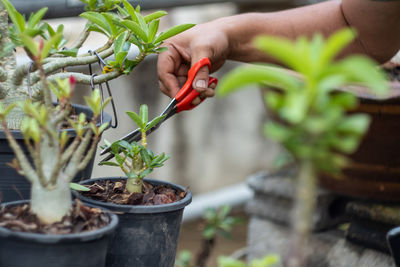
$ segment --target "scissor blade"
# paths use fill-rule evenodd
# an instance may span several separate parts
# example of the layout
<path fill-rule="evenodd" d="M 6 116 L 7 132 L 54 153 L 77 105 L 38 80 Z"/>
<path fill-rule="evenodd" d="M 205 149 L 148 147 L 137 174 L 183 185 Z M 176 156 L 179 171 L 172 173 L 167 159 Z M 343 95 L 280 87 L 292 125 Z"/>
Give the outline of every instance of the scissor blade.
<path fill-rule="evenodd" d="M 124 140 L 128 142 L 132 142 L 130 140 L 134 138 L 139 134 L 140 137 L 140 132 L 138 127 L 137 129 L 129 133 L 123 137 L 118 140 Z M 110 152 L 111 148 L 111 146 L 108 146 L 100 152 L 100 155 L 103 155 L 109 152 Z"/>

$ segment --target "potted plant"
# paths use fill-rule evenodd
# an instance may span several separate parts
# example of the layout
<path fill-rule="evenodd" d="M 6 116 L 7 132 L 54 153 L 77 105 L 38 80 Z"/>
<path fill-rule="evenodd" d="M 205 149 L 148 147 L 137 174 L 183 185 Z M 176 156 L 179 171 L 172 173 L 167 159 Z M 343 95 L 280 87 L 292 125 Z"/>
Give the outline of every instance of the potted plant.
<path fill-rule="evenodd" d="M 141 134 L 140 144 L 135 142 L 129 143 L 122 140 L 111 143 L 111 152 L 115 157 L 115 161 L 104 162 L 101 164 L 119 167 L 127 177 L 96 178 L 83 181 L 80 184 L 89 186 L 90 192 L 74 192 L 76 196 L 84 202 L 105 208 L 119 214 L 120 224 L 112 240 L 107 259 L 107 266 L 121 267 L 128 266 L 174 266 L 177 244 L 184 207 L 191 202 L 191 192 L 183 187 L 175 184 L 149 179 L 143 179 L 156 168 L 161 167 L 169 157 L 163 153 L 156 155 L 148 148 L 146 131 L 163 119 L 163 115 L 148 122 L 148 109 L 146 105 L 141 105 L 139 114 L 132 112 L 126 112 L 139 127 Z"/>
<path fill-rule="evenodd" d="M 2 59 L 0 66 L 0 102 L 7 106 L 12 103 L 30 98 L 42 101 L 46 97 L 42 92 L 41 75 L 45 74 L 49 82 L 53 82 L 57 79 L 67 78 L 72 75 L 75 79 L 76 83 L 94 86 L 111 80 L 125 74 L 129 74 L 146 56 L 161 52 L 164 48 L 160 47 L 164 40 L 181 32 L 193 26 L 193 24 L 177 25 L 163 32 L 158 32 L 160 18 L 168 14 L 163 11 L 157 11 L 146 16 L 141 15 L 139 5 L 135 8 L 124 0 L 96 0 L 92 1 L 82 0 L 86 5 L 86 11 L 79 15 L 88 21 L 76 41 L 67 47 L 63 32 L 65 27 L 61 25 L 55 29 L 41 20 L 47 9 L 45 7 L 34 13 L 27 19 L 15 9 L 8 0 L 1 0 L 0 5 L 0 10 L 4 11 L 0 14 L 0 52 Z M 0 188 L 3 202 L 22 198 L 29 199 L 29 184 L 25 182 L 24 178 L 15 174 L 14 170 L 5 168 L 7 178 L 0 179 Z M 34 38 L 49 40 L 48 55 L 41 61 L 42 71 L 35 61 L 17 66 L 15 58 L 14 48 L 21 47 L 27 52 L 28 56 L 32 56 L 29 46 Z M 24 139 L 19 130 L 24 116 L 23 112 L 17 109 L 9 114 L 7 123 L 18 143 L 24 145 Z M 90 53 L 78 53 L 92 32 L 98 32 L 107 37 L 107 41 L 100 47 Z M 76 66 L 87 66 L 100 61 L 106 63 L 104 59 L 112 57 L 103 68 L 101 74 L 94 75 L 69 71 L 67 67 Z M 2 156 L 5 161 L 3 165 L 12 160 L 12 152 L 7 144 L 4 132 L 0 132 L 0 144 Z M 133 57 L 127 53 L 131 46 L 137 46 L 139 53 Z M 79 174 L 79 178 L 85 175 L 90 177 L 91 169 Z M 8 30 L 8 14 L 12 23 Z M 82 107 L 78 107 L 77 113 L 81 112 Z M 106 116 L 104 120 L 110 120 L 110 116 Z M 90 113 L 90 109 L 86 109 L 85 113 Z M 93 162 L 87 165 L 92 166 Z"/>
<path fill-rule="evenodd" d="M 109 100 L 102 102 L 99 90 L 95 90 L 91 97 L 85 98 L 93 113 L 92 119 L 88 121 L 84 113 L 80 113 L 76 121 L 70 118 L 72 108 L 70 100 L 75 82 L 73 77 L 66 80 L 57 80 L 56 84 L 48 83 L 44 74 L 42 78 L 43 90 L 48 97 L 52 90 L 60 102 L 56 107 L 47 96 L 44 103 L 36 102 L 29 100 L 18 104 L 26 115 L 21 124 L 21 129 L 31 161 L 18 144 L 7 125 L 6 118 L 15 105 L 10 105 L 6 108 L 0 105 L 0 117 L 3 129 L 16 158 L 12 163 L 13 167 L 31 183 L 31 200 L 9 202 L 2 205 L 0 211 L 0 266 L 7 266 L 55 266 L 59 267 L 76 266 L 104 266 L 108 240 L 117 225 L 118 219 L 116 215 L 82 205 L 79 201 L 73 206 L 71 195 L 70 183 L 74 176 L 87 165 L 93 155 L 103 130 L 107 127 L 107 123 L 98 126 L 97 122 L 102 109 Z M 48 50 L 49 42 L 44 42 L 39 47 L 33 42 L 31 49 L 32 57 L 42 70 L 41 63 L 45 57 Z M 66 120 L 75 129 L 76 135 L 72 143 L 68 144 L 67 131 L 59 131 Z"/>
<path fill-rule="evenodd" d="M 40 9 L 27 20 L 6 0 L 0 2 L 2 12 L 0 18 L 2 59 L 0 64 L 1 118 L 3 131 L 16 158 L 11 165 L 30 182 L 31 200 L 23 202 L 11 202 L 2 205 L 0 215 L 0 266 L 54 266 L 58 267 L 75 266 L 104 266 L 108 239 L 118 220 L 115 215 L 83 205 L 78 201 L 73 205 L 71 199 L 71 187 L 83 190 L 81 186 L 70 183 L 74 176 L 91 161 L 102 132 L 108 127 L 108 123 L 99 123 L 102 111 L 110 99 L 102 99 L 101 93 L 95 89 L 90 97 L 84 97 L 89 109 L 90 117 L 81 112 L 70 117 L 73 108 L 70 100 L 75 83 L 98 84 L 128 73 L 149 54 L 163 51 L 159 46 L 164 40 L 192 26 L 191 24 L 176 26 L 162 33 L 157 33 L 160 17 L 165 16 L 165 12 L 159 11 L 144 17 L 140 14 L 140 7 L 135 9 L 127 2 L 123 0 L 123 6 L 119 6 L 120 0 L 87 1 L 87 11 L 81 15 L 89 20 L 78 42 L 68 49 L 64 49 L 63 26 L 55 30 L 47 24 L 40 21 L 47 8 Z M 114 60 L 107 63 L 101 75 L 93 76 L 87 74 L 61 71 L 64 67 L 90 64 L 114 54 Z M 110 38 L 105 45 L 91 54 L 78 55 L 77 51 L 91 31 L 98 31 Z M 17 46 L 23 48 L 32 61 L 31 65 L 16 66 L 13 50 Z M 127 50 L 132 43 L 140 49 L 136 58 L 129 59 Z M 71 139 L 63 127 L 72 128 L 75 133 Z M 7 11 L 14 25 L 8 30 Z M 57 99 L 56 106 L 52 101 L 52 93 Z M 118 9 L 119 13 L 111 13 L 113 9 Z M 22 140 L 16 140 L 19 134 Z"/>
<path fill-rule="evenodd" d="M 287 70 L 269 65 L 261 65 L 238 68 L 224 78 L 221 82 L 217 93 L 221 96 L 238 89 L 245 85 L 259 83 L 275 89 L 266 92 L 264 99 L 274 119 L 267 123 L 264 128 L 268 137 L 280 143 L 291 156 L 297 164 L 297 180 L 294 215 L 292 223 L 294 232 L 290 250 L 285 266 L 305 266 L 307 254 L 307 241 L 310 230 L 315 202 L 315 193 L 318 182 L 317 178 L 319 173 L 329 173 L 339 177 L 341 168 L 350 162 L 345 154 L 351 154 L 356 150 L 363 135 L 368 128 L 370 119 L 367 115 L 351 112 L 358 105 L 356 96 L 348 92 L 336 89 L 355 83 L 362 84 L 377 94 L 381 94 L 387 90 L 387 83 L 384 74 L 377 68 L 375 63 L 365 57 L 355 55 L 340 60 L 336 59 L 341 50 L 354 39 L 354 32 L 350 29 L 344 29 L 333 34 L 326 41 L 318 34 L 311 40 L 301 37 L 294 41 L 276 37 L 268 36 L 257 37 L 254 42 L 255 46 L 287 67 L 295 71 L 297 76 Z"/>

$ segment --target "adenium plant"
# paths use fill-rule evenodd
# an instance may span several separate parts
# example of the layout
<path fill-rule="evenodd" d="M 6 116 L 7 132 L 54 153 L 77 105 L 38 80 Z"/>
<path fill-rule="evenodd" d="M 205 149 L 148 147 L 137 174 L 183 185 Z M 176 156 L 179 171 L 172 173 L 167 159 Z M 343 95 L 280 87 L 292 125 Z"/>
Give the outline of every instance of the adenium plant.
<path fill-rule="evenodd" d="M 140 6 L 134 7 L 125 0 L 81 0 L 86 4 L 86 11 L 79 15 L 87 20 L 85 27 L 75 42 L 67 47 L 64 35 L 64 25 L 60 25 L 55 29 L 46 22 L 41 20 L 48 8 L 45 7 L 30 15 L 27 19 L 15 9 L 8 0 L 0 0 L 0 52 L 3 57 L 0 67 L 0 101 L 6 105 L 22 99 L 27 99 L 31 94 L 33 98 L 43 101 L 45 96 L 42 92 L 41 74 L 46 75 L 48 81 L 53 82 L 57 79 L 64 79 L 73 75 L 77 83 L 90 85 L 93 79 L 93 84 L 99 84 L 116 78 L 124 74 L 129 74 L 147 55 L 160 53 L 164 50 L 161 46 L 165 40 L 195 25 L 193 24 L 184 24 L 175 26 L 163 32 L 158 32 L 160 19 L 168 13 L 164 11 L 157 11 L 145 16 L 140 13 Z M 43 39 L 45 45 L 40 53 L 41 59 L 40 63 L 43 71 L 39 70 L 38 61 L 33 60 L 33 66 L 30 63 L 16 66 L 14 48 L 22 47 L 30 58 L 36 57 L 39 48 L 34 39 Z M 99 58 L 106 59 L 112 56 L 114 59 L 108 59 L 102 73 L 92 78 L 90 74 L 68 71 L 69 66 L 83 66 L 98 62 Z M 108 39 L 103 45 L 90 53 L 77 53 L 84 44 L 91 32 L 99 32 Z M 8 123 L 11 128 L 19 128 L 24 114 L 15 112 L 9 116 Z M 139 52 L 133 59 L 127 55 L 131 46 L 136 46 Z M 8 14 L 12 23 L 8 28 Z"/>
<path fill-rule="evenodd" d="M 358 102 L 355 95 L 338 89 L 354 84 L 365 86 L 378 95 L 387 92 L 386 78 L 383 72 L 378 69 L 376 63 L 364 56 L 354 55 L 341 59 L 337 58 L 340 52 L 354 39 L 355 33 L 352 29 L 343 29 L 333 34 L 326 40 L 318 33 L 310 40 L 302 36 L 295 41 L 271 36 L 259 36 L 254 41 L 254 45 L 259 49 L 298 74 L 294 75 L 287 70 L 270 65 L 262 64 L 241 67 L 233 71 L 222 80 L 219 86 L 218 95 L 222 96 L 250 84 L 259 84 L 274 88 L 266 93 L 264 99 L 275 119 L 267 123 L 264 128 L 266 135 L 270 138 L 280 143 L 298 164 L 298 180 L 295 209 L 295 216 L 293 220 L 295 232 L 293 246 L 286 266 L 303 266 L 305 259 L 306 240 L 310 230 L 315 203 L 315 195 L 318 172 L 329 172 L 335 174 L 340 174 L 340 169 L 346 166 L 348 159 L 346 155 L 354 152 L 357 148 L 362 137 L 368 128 L 370 119 L 366 114 L 356 114 L 347 112 L 357 107 Z"/>
<path fill-rule="evenodd" d="M 30 209 L 45 225 L 58 222 L 71 211 L 71 201 L 70 182 L 75 175 L 87 165 L 94 152 L 106 124 L 101 125 L 97 123 L 101 111 L 111 99 L 102 100 L 101 93 L 95 89 L 91 96 L 85 98 L 87 104 L 93 112 L 93 116 L 90 120 L 83 114 L 79 114 L 77 120 L 70 120 L 72 108 L 70 100 L 76 83 L 88 84 L 99 84 L 129 73 L 148 55 L 162 51 L 161 45 L 164 40 L 193 26 L 193 24 L 186 24 L 173 27 L 163 32 L 158 32 L 160 18 L 167 14 L 163 11 L 157 11 L 146 16 L 141 15 L 139 6 L 134 8 L 126 0 L 85 0 L 87 11 L 80 15 L 88 21 L 76 42 L 67 48 L 62 25 L 55 29 L 41 20 L 48 8 L 43 8 L 33 14 L 27 19 L 15 9 L 8 0 L 0 0 L 0 51 L 1 55 L 0 68 L 0 117 L 3 128 L 16 157 L 12 165 L 32 183 Z M 106 43 L 91 53 L 77 54 L 92 31 L 99 32 L 107 37 Z M 108 61 L 101 73 L 93 78 L 88 74 L 68 71 L 67 67 L 87 65 L 98 62 L 99 57 Z M 30 64 L 16 66 L 14 49 L 18 47 L 22 48 L 31 60 Z M 29 155 L 25 155 L 14 138 L 10 129 L 18 129 L 22 131 Z M 151 158 L 151 168 L 157 167 L 165 158 L 155 157 L 144 148 L 140 150 L 146 165 Z M 67 120 L 77 134 L 71 143 L 67 143 L 67 133 L 61 129 Z M 133 59 L 128 57 L 128 50 L 132 45 L 137 47 L 139 52 Z M 58 105 L 52 104 L 52 93 L 58 98 Z M 137 172 L 138 178 L 143 176 L 143 172 Z M 8 15 L 12 23 L 8 26 Z M 114 60 L 108 60 L 109 56 L 114 56 Z"/>
<path fill-rule="evenodd" d="M 48 106 L 42 103 L 29 100 L 17 104 L 24 112 L 25 116 L 22 122 L 21 129 L 29 155 L 25 154 L 20 146 L 14 138 L 7 125 L 6 118 L 15 105 L 11 105 L 5 108 L 0 104 L 0 117 L 3 129 L 16 157 L 12 164 L 15 169 L 31 183 L 31 192 L 30 211 L 37 216 L 42 223 L 47 224 L 58 222 L 72 210 L 70 183 L 77 173 L 86 167 L 94 153 L 102 132 L 109 125 L 97 123 L 101 111 L 110 99 L 102 103 L 100 92 L 96 89 L 90 97 L 84 97 L 87 103 L 93 112 L 93 116 L 89 121 L 84 113 L 80 113 L 76 121 L 69 118 L 72 111 L 70 100 L 75 82 L 72 75 L 70 79 L 58 80 L 53 84 L 44 87 L 44 91 L 52 90 L 59 100 L 59 104 Z M 67 131 L 61 131 L 65 121 L 69 121 L 69 125 L 75 130 L 76 136 L 69 144 Z M 48 83 L 44 79 L 42 83 Z"/>
<path fill-rule="evenodd" d="M 141 134 L 141 139 L 140 144 L 136 142 L 129 142 L 122 140 L 116 141 L 110 145 L 107 141 L 105 145 L 109 145 L 111 149 L 110 153 L 114 155 L 116 161 L 108 161 L 102 162 L 99 164 L 119 167 L 123 171 L 127 178 L 126 187 L 126 191 L 129 193 L 143 193 L 143 179 L 155 169 L 163 166 L 165 161 L 169 159 L 169 156 L 167 156 L 163 153 L 156 155 L 149 149 L 147 147 L 147 132 L 154 126 L 162 120 L 163 120 L 165 116 L 159 116 L 148 122 L 148 109 L 147 105 L 141 105 L 139 114 L 131 111 L 126 112 L 128 115 L 137 125 Z"/>

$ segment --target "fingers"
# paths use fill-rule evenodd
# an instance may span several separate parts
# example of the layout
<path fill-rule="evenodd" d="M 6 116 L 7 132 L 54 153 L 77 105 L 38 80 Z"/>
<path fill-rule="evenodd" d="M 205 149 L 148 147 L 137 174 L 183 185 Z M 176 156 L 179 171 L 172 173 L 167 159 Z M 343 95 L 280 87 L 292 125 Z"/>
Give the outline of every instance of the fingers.
<path fill-rule="evenodd" d="M 185 76 L 189 68 L 190 67 L 182 63 L 181 57 L 178 51 L 172 46 L 168 46 L 168 50 L 166 52 L 162 53 L 158 56 L 157 66 L 159 83 L 160 89 L 163 93 L 172 98 L 176 95 L 179 90 L 181 86 L 180 82 L 181 76 Z"/>
<path fill-rule="evenodd" d="M 215 94 L 216 83 L 215 85 L 214 83 L 210 85 L 210 87 L 201 92 L 198 97 L 197 97 L 192 101 L 192 105 L 197 105 L 201 103 L 205 98 L 209 97 L 213 97 Z"/>

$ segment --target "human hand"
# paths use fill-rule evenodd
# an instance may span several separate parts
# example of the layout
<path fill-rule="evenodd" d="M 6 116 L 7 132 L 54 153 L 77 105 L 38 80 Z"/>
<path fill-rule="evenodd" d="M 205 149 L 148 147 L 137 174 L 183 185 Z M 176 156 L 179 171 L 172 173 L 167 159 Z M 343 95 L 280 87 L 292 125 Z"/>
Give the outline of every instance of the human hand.
<path fill-rule="evenodd" d="M 215 83 L 208 88 L 209 73 L 215 71 L 221 67 L 226 60 L 229 53 L 229 46 L 227 37 L 221 28 L 218 21 L 214 21 L 207 23 L 198 25 L 166 41 L 164 45 L 168 50 L 160 54 L 158 58 L 158 66 L 157 64 L 159 82 L 161 91 L 172 98 L 175 96 L 181 87 L 187 81 L 187 74 L 190 67 L 202 58 L 207 57 L 211 60 L 211 69 L 204 67 L 199 70 L 194 80 L 192 85 L 195 90 L 199 92 L 199 97 L 194 100 L 192 104 L 196 105 L 200 103 L 202 99 L 214 96 Z"/>

